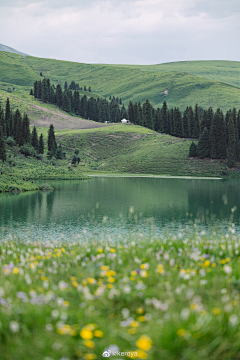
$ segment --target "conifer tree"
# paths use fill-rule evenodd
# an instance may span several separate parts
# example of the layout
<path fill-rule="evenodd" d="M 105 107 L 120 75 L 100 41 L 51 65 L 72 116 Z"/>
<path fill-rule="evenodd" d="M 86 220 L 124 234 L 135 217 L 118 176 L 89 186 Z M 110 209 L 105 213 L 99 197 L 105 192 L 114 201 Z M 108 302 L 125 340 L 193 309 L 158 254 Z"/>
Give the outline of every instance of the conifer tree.
<path fill-rule="evenodd" d="M 38 81 L 35 81 L 34 84 L 34 98 L 37 98 L 38 92 Z"/>
<path fill-rule="evenodd" d="M 37 90 L 37 98 L 40 99 L 41 99 L 42 93 L 42 84 L 41 80 L 38 81 Z"/>
<path fill-rule="evenodd" d="M 196 157 L 197 155 L 197 148 L 195 143 L 193 142 L 192 142 L 189 149 L 189 157 Z"/>
<path fill-rule="evenodd" d="M 204 158 L 209 156 L 210 154 L 210 149 L 209 136 L 209 132 L 206 126 L 201 134 L 197 145 L 196 152 L 197 150 L 197 156 L 200 158 Z"/>
<path fill-rule="evenodd" d="M 22 126 L 21 137 L 20 146 L 21 146 L 27 143 L 30 143 L 31 138 L 30 129 L 29 125 L 30 125 L 29 119 L 27 114 L 24 114 L 22 122 Z"/>
<path fill-rule="evenodd" d="M 63 95 L 63 99 L 62 106 L 63 110 L 69 113 L 71 110 L 71 102 L 70 100 L 68 91 L 64 91 Z"/>
<path fill-rule="evenodd" d="M 218 118 L 218 114 L 216 114 L 212 122 L 209 134 L 210 148 L 210 157 L 213 158 L 217 158 L 217 138 L 216 133 L 217 135 Z"/>
<path fill-rule="evenodd" d="M 33 146 L 36 151 L 38 151 L 39 144 L 38 143 L 38 139 L 36 127 L 34 125 L 32 132 L 31 145 Z"/>
<path fill-rule="evenodd" d="M 6 135 L 5 126 L 5 120 L 4 111 L 2 107 L 1 106 L 0 104 L 0 125 L 2 128 L 3 137 L 7 136 Z"/>
<path fill-rule="evenodd" d="M 207 126 L 208 130 L 210 131 L 214 115 L 214 112 L 212 108 L 211 107 L 208 109 L 208 113 Z"/>
<path fill-rule="evenodd" d="M 137 125 L 141 125 L 140 115 L 139 114 L 139 110 L 137 102 L 135 102 L 133 106 L 134 118 L 134 123 Z"/>
<path fill-rule="evenodd" d="M 139 123 L 142 127 L 143 125 L 143 116 L 142 107 L 140 102 L 138 102 L 138 107 L 139 119 Z"/>
<path fill-rule="evenodd" d="M 169 124 L 168 117 L 167 104 L 165 100 L 164 102 L 161 110 L 162 128 L 162 132 L 166 134 L 169 134 Z"/>
<path fill-rule="evenodd" d="M 189 133 L 189 137 L 191 138 L 195 137 L 193 136 L 194 134 L 194 116 L 192 107 L 190 106 L 188 109 L 188 121 Z"/>
<path fill-rule="evenodd" d="M 17 109 L 14 115 L 14 127 L 13 136 L 15 140 L 18 145 L 21 143 L 22 131 L 22 119 L 21 114 L 19 110 L 20 109 Z"/>
<path fill-rule="evenodd" d="M 161 110 L 158 108 L 155 114 L 155 118 L 154 129 L 155 131 L 160 132 L 161 130 Z"/>
<path fill-rule="evenodd" d="M 49 90 L 47 80 L 44 78 L 42 82 L 41 93 L 41 97 L 42 101 L 47 102 L 49 99 Z"/>
<path fill-rule="evenodd" d="M 63 101 L 62 97 L 63 97 L 62 93 L 62 89 L 60 84 L 58 84 L 56 90 L 56 102 L 57 106 L 61 108 L 62 106 L 62 101 Z"/>
<path fill-rule="evenodd" d="M 64 90 L 67 91 L 68 90 L 68 86 L 67 81 L 65 81 L 64 86 Z"/>
<path fill-rule="evenodd" d="M 188 138 L 189 136 L 188 118 L 188 106 L 184 112 L 183 117 L 182 123 L 183 121 L 183 137 Z"/>
<path fill-rule="evenodd" d="M 181 113 L 178 108 L 175 108 L 174 110 L 173 117 L 173 121 L 174 131 L 173 135 L 176 136 L 181 137 L 182 135 L 182 118 Z"/>
<path fill-rule="evenodd" d="M 6 159 L 6 152 L 5 143 L 3 137 L 3 133 L 1 125 L 0 127 L 0 158 L 2 161 L 3 163 Z"/>
<path fill-rule="evenodd" d="M 134 114 L 134 110 L 132 101 L 129 101 L 128 110 L 128 119 L 130 122 L 134 124 L 135 123 Z"/>
<path fill-rule="evenodd" d="M 84 118 L 86 117 L 87 109 L 87 98 L 85 94 L 81 99 L 80 104 L 81 102 L 80 112 L 81 110 L 80 116 Z"/>
<path fill-rule="evenodd" d="M 125 118 L 126 119 L 128 119 L 128 116 L 127 111 L 124 105 L 123 105 L 121 109 L 121 117 L 120 115 L 121 119 L 121 120 Z"/>
<path fill-rule="evenodd" d="M 30 94 L 32 97 L 33 95 L 33 89 L 31 87 Z"/>
<path fill-rule="evenodd" d="M 194 114 L 194 119 L 193 134 L 192 133 L 193 138 L 194 138 L 198 139 L 199 137 L 199 119 L 198 108 L 198 104 L 195 105 Z"/>
<path fill-rule="evenodd" d="M 237 156 L 236 152 L 237 148 L 236 137 L 235 129 L 235 125 L 233 117 L 232 116 L 229 118 L 228 125 L 228 147 L 227 151 L 228 159 L 234 162 L 235 159 L 236 161 Z"/>
<path fill-rule="evenodd" d="M 146 125 L 145 126 L 150 129 L 154 129 L 153 119 L 152 114 L 152 108 L 150 103 L 148 99 L 147 99 L 145 103 L 145 111 L 144 113 L 145 121 L 144 121 Z"/>
<path fill-rule="evenodd" d="M 55 137 L 54 128 L 52 124 L 51 124 L 48 131 L 48 149 L 49 153 L 53 156 L 55 153 L 57 146 Z"/>
<path fill-rule="evenodd" d="M 115 123 L 119 123 L 121 120 L 121 115 L 119 107 L 116 112 L 115 119 Z"/>
<path fill-rule="evenodd" d="M 41 134 L 39 138 L 38 151 L 39 154 L 44 154 L 44 145 L 43 134 Z"/>
<path fill-rule="evenodd" d="M 6 102 L 5 119 L 5 123 L 6 133 L 7 137 L 10 136 L 10 125 L 11 117 L 10 102 L 8 97 Z"/>
<path fill-rule="evenodd" d="M 203 130 L 204 132 L 204 130 L 206 126 L 208 130 L 208 112 L 205 110 L 203 110 L 201 115 L 200 128 L 200 134 L 202 134 Z"/>
<path fill-rule="evenodd" d="M 172 135 L 173 135 L 174 130 L 173 117 L 174 111 L 175 110 L 171 109 L 167 112 L 169 127 L 169 134 Z"/>

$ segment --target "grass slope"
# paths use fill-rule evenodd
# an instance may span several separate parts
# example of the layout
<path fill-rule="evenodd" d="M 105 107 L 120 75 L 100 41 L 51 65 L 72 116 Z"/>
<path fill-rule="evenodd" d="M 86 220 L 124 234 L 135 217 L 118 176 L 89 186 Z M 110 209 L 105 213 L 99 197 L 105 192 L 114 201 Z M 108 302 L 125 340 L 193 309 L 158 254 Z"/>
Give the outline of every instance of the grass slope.
<path fill-rule="evenodd" d="M 117 125 L 105 128 L 86 130 L 61 130 L 56 132 L 58 140 L 69 152 L 76 148 L 80 148 L 80 156 L 82 161 L 80 165 L 85 172 L 93 174 L 95 173 L 121 173 L 146 174 L 180 176 L 216 176 L 220 177 L 226 175 L 230 177 L 238 176 L 238 168 L 233 171 L 228 170 L 224 161 L 206 159 L 201 160 L 188 157 L 191 141 L 157 133 L 139 126 L 129 125 Z"/>
<path fill-rule="evenodd" d="M 218 62 L 206 62 L 206 69 L 204 70 L 205 62 L 190 62 L 188 71 L 188 62 L 157 65 L 153 66 L 139 66 L 92 64 L 77 63 L 50 59 L 45 59 L 27 56 L 26 58 L 16 54 L 0 52 L 0 80 L 6 88 L 8 84 L 14 85 L 25 86 L 23 90 L 27 95 L 35 80 L 40 78 L 40 71 L 45 77 L 49 78 L 54 82 L 64 84 L 65 81 L 75 80 L 81 86 L 91 86 L 93 93 L 106 97 L 113 95 L 121 97 L 127 105 L 129 100 L 143 102 L 148 98 L 154 106 L 161 106 L 165 99 L 169 106 L 178 106 L 181 110 L 185 109 L 187 105 L 194 105 L 196 103 L 205 108 L 211 106 L 215 109 L 219 106 L 225 111 L 233 107 L 239 108 L 240 89 L 237 82 L 233 83 L 231 79 L 237 78 L 238 70 L 240 71 L 240 63 L 236 62 L 236 67 L 233 71 L 233 62 L 219 62 L 219 66 L 217 66 Z M 168 90 L 168 94 L 164 94 L 164 90 Z"/>

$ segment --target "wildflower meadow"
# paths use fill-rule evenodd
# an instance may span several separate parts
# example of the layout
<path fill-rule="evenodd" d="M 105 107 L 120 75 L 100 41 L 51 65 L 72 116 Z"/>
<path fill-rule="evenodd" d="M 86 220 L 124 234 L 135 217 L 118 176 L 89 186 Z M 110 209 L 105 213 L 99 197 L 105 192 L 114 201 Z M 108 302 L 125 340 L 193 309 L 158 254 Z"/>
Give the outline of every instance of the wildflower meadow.
<path fill-rule="evenodd" d="M 224 235 L 217 232 L 208 234 L 195 228 L 193 233 L 184 229 L 177 235 L 168 235 L 157 238 L 153 237 L 147 239 L 140 235 L 104 240 L 80 238 L 64 243 L 59 240 L 42 242 L 22 241 L 10 234 L 1 240 L 0 257 L 1 274 L 0 279 L 0 360 L 91 360 L 107 358 L 116 359 L 146 359 L 157 360 L 239 359 L 240 355 L 240 256 L 239 252 L 240 238 L 232 224 Z"/>

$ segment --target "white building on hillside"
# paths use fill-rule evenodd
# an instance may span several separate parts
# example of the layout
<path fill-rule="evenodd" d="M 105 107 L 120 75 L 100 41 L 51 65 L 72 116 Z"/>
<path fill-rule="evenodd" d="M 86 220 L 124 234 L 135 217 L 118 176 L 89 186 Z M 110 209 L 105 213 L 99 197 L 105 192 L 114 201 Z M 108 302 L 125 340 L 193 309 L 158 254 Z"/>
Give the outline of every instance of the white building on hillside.
<path fill-rule="evenodd" d="M 124 124 L 129 124 L 130 123 L 128 119 L 127 121 L 125 118 L 121 120 L 121 123 Z"/>

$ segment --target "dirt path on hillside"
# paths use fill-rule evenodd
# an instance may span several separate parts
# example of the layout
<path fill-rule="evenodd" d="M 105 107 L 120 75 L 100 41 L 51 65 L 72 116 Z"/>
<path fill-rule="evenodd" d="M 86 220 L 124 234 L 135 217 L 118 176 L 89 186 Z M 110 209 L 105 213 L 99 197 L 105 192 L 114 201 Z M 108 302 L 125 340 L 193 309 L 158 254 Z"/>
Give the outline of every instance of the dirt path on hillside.
<path fill-rule="evenodd" d="M 87 129 L 103 127 L 107 126 L 111 126 L 114 124 L 104 124 L 71 116 L 64 112 L 54 108 L 50 109 L 46 108 L 46 107 L 34 104 L 12 96 L 9 97 L 26 104 L 32 109 L 27 112 L 30 120 L 30 125 L 34 125 L 38 127 L 48 127 L 53 123 L 54 128 L 59 130 L 64 129 Z"/>

